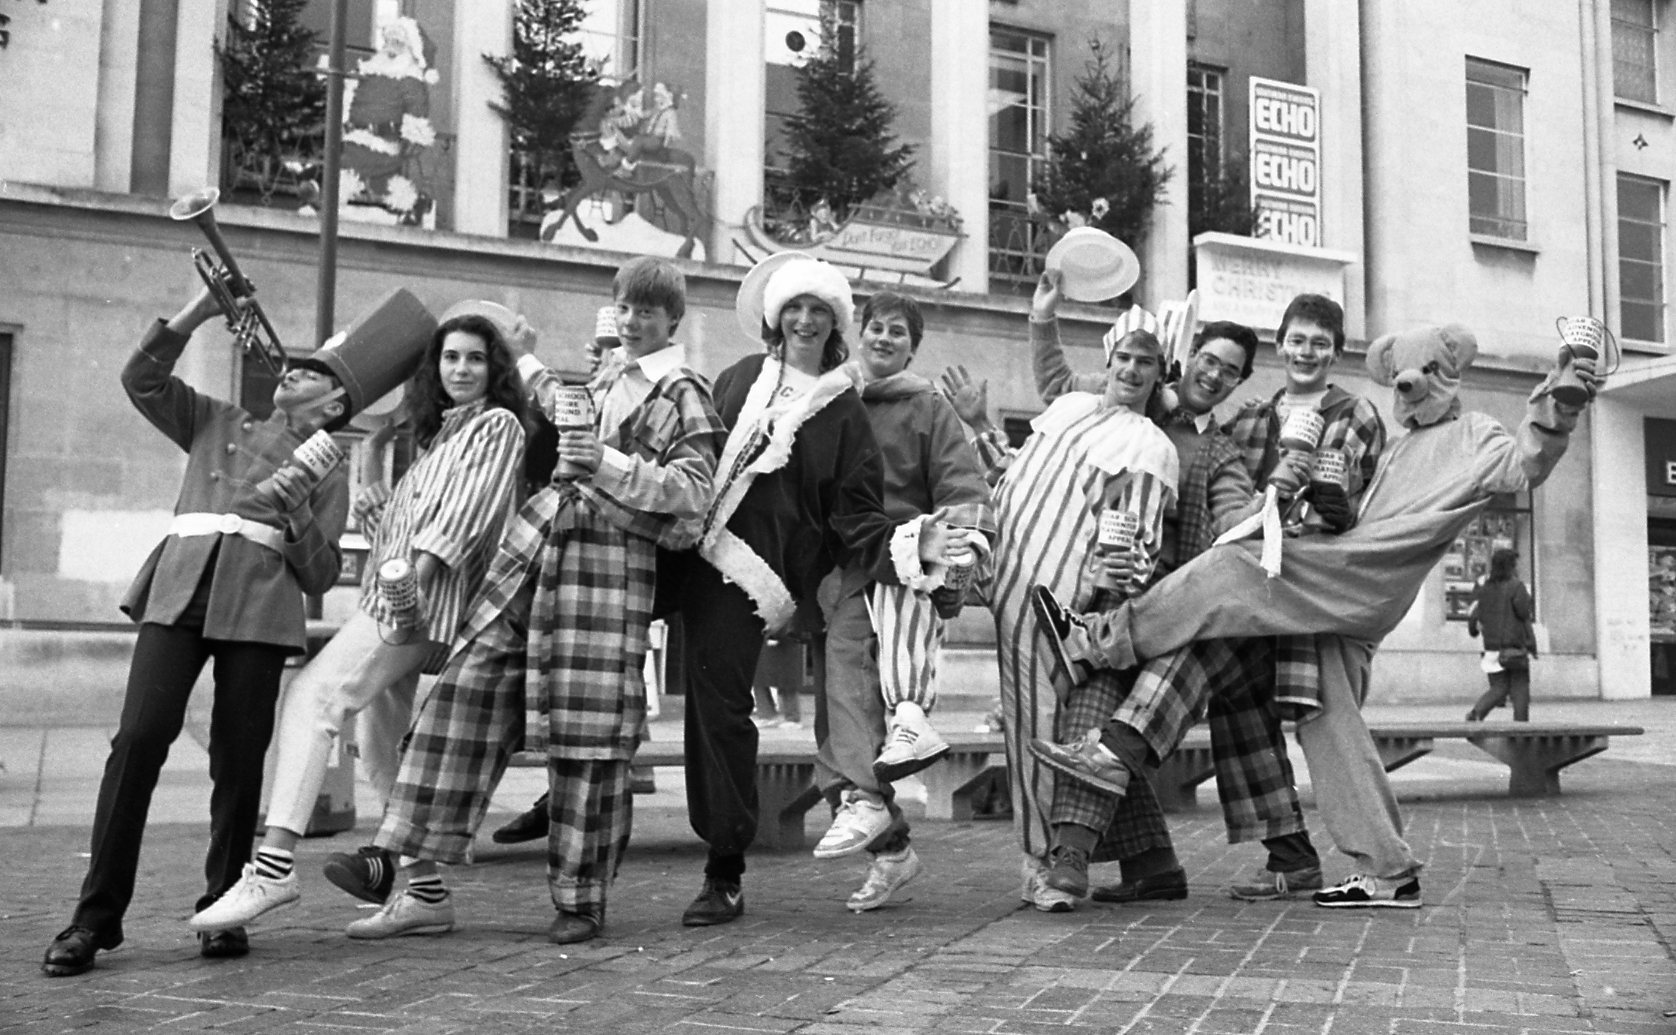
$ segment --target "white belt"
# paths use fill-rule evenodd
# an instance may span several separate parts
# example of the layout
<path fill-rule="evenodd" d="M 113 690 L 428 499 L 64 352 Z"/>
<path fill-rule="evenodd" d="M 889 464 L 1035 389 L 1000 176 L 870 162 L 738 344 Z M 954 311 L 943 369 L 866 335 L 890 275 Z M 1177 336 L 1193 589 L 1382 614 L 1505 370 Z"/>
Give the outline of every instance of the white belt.
<path fill-rule="evenodd" d="M 282 552 L 284 534 L 280 529 L 244 518 L 237 514 L 185 513 L 174 516 L 168 531 L 178 537 L 189 537 L 220 534 L 240 536 L 276 552 Z"/>

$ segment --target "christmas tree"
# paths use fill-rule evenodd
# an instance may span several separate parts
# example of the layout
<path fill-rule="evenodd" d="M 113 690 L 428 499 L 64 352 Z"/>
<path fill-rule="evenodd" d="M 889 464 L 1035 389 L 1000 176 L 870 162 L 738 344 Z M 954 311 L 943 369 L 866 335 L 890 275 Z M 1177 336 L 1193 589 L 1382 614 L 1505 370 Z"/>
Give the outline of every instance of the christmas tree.
<path fill-rule="evenodd" d="M 599 72 L 584 55 L 578 34 L 585 12 L 583 0 L 519 0 L 514 17 L 513 53 L 509 56 L 483 55 L 501 82 L 505 100 L 490 107 L 508 123 L 514 154 L 534 166 L 533 182 L 567 187 L 578 180 L 570 152 L 569 136 L 596 96 Z"/>
<path fill-rule="evenodd" d="M 913 146 L 895 143 L 892 127 L 897 110 L 880 92 L 874 80 L 873 63 L 859 54 L 849 63 L 838 46 L 839 34 L 831 12 L 823 11 L 821 47 L 795 70 L 800 113 L 786 120 L 790 186 L 804 210 L 811 210 L 823 200 L 830 206 L 834 221 L 843 222 L 852 206 L 893 188 L 913 168 Z"/>
<path fill-rule="evenodd" d="M 326 86 L 312 68 L 316 47 L 316 34 L 299 22 L 309 0 L 263 0 L 246 5 L 245 20 L 229 16 L 227 39 L 217 47 L 223 78 L 222 135 L 227 154 L 222 169 L 223 188 L 254 186 L 266 204 L 284 179 L 299 180 L 304 166 L 318 160 L 322 150 Z"/>
<path fill-rule="evenodd" d="M 1222 157 L 1219 137 L 1214 127 L 1207 126 L 1202 153 L 1197 156 L 1188 187 L 1189 213 L 1189 241 L 1201 233 L 1214 231 L 1250 237 L 1259 217 L 1259 208 L 1251 203 L 1246 163 L 1237 156 Z"/>
<path fill-rule="evenodd" d="M 1160 199 L 1172 173 L 1161 153 L 1153 150 L 1151 125 L 1133 125 L 1133 102 L 1124 83 L 1110 72 L 1108 48 L 1097 38 L 1090 41 L 1092 56 L 1075 82 L 1069 130 L 1049 137 L 1049 157 L 1043 178 L 1034 185 L 1035 198 L 1044 211 L 1072 225 L 1097 226 L 1138 250 L 1146 235 L 1151 211 Z"/>

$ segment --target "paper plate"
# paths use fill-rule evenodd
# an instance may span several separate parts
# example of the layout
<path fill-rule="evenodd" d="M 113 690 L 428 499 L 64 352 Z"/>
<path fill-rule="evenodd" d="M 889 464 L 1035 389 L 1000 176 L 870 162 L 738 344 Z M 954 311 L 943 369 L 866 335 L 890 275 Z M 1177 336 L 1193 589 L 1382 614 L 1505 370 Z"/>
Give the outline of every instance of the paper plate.
<path fill-rule="evenodd" d="M 510 340 L 518 317 L 505 306 L 486 300 L 465 300 L 456 303 L 444 311 L 438 321 L 439 325 L 460 316 L 473 315 L 482 316 L 494 323 L 504 337 Z"/>
<path fill-rule="evenodd" d="M 1062 271 L 1062 293 L 1071 300 L 1091 302 L 1102 301 L 1120 295 L 1135 285 L 1141 273 L 1138 259 L 1129 247 L 1108 233 L 1093 227 L 1077 227 L 1066 233 L 1050 250 L 1045 259 L 1045 267 Z"/>
<path fill-rule="evenodd" d="M 796 250 L 771 254 L 754 265 L 746 274 L 741 283 L 736 302 L 736 314 L 739 324 L 751 341 L 761 345 L 764 323 L 764 297 L 768 280 L 775 271 L 788 262 L 812 259 L 812 255 Z"/>

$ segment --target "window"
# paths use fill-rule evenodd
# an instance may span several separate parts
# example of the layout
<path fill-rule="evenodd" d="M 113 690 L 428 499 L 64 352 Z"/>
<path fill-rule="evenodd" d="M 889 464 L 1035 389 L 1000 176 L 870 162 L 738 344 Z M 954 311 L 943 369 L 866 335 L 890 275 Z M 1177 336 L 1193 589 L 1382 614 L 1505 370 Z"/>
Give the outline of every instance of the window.
<path fill-rule="evenodd" d="M 1523 118 L 1526 73 L 1522 70 L 1468 57 L 1466 64 L 1466 92 L 1469 192 L 1469 228 L 1472 233 L 1522 241 L 1527 239 Z"/>
<path fill-rule="evenodd" d="M 574 38 L 581 45 L 585 58 L 598 67 L 602 77 L 615 82 L 625 81 L 640 71 L 644 23 L 641 0 L 591 0 L 585 6 L 585 14 Z M 508 196 L 510 231 L 513 236 L 536 236 L 566 184 L 562 184 L 529 153 L 515 148 L 510 151 L 508 170 Z M 624 209 L 618 204 L 606 218 L 612 223 L 621 218 Z M 576 130 L 586 129 L 579 120 Z"/>
<path fill-rule="evenodd" d="M 642 36 L 642 21 L 639 0 L 591 0 L 585 6 L 585 14 L 577 35 L 587 58 L 598 65 L 601 75 L 624 79 L 639 71 Z"/>
<path fill-rule="evenodd" d="M 785 205 L 790 199 L 778 196 L 777 188 L 784 188 L 789 162 L 786 152 L 787 120 L 800 112 L 794 68 L 821 45 L 822 19 L 829 18 L 836 32 L 836 42 L 841 68 L 854 71 L 861 32 L 862 4 L 857 0 L 769 0 L 765 13 L 765 174 L 771 202 Z"/>
<path fill-rule="evenodd" d="M 1187 115 L 1188 167 L 1189 183 L 1200 183 L 1220 177 L 1223 157 L 1224 95 L 1225 70 L 1189 62 Z"/>
<path fill-rule="evenodd" d="M 1619 321 L 1621 334 L 1627 339 L 1661 344 L 1665 342 L 1665 312 L 1663 259 L 1666 185 L 1660 181 L 1620 174 L 1617 189 L 1619 256 Z"/>
<path fill-rule="evenodd" d="M 1463 530 L 1443 559 L 1447 620 L 1464 622 L 1468 619 L 1474 588 L 1489 572 L 1490 555 L 1497 548 L 1509 548 L 1519 553 L 1518 569 L 1520 576 L 1535 597 L 1537 584 L 1532 536 L 1532 517 L 1529 493 L 1494 495 L 1484 511 Z"/>
<path fill-rule="evenodd" d="M 1042 174 L 1046 161 L 1050 119 L 1048 103 L 1049 81 L 1049 40 L 1010 29 L 992 28 L 990 35 L 990 71 L 987 104 L 989 123 L 990 272 L 992 280 L 1019 286 L 1031 284 L 1037 274 L 1039 226 L 1030 220 L 1029 199 L 1034 181 Z"/>
<path fill-rule="evenodd" d="M 1658 102 L 1656 53 L 1659 31 L 1656 0 L 1611 0 L 1613 70 L 1615 94 L 1618 98 L 1652 104 Z"/>

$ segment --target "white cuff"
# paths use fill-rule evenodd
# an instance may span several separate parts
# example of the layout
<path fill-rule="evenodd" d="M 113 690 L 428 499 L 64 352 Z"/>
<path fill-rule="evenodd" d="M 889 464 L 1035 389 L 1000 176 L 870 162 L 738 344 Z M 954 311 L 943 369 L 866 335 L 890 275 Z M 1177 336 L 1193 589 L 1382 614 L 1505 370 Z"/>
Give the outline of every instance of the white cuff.
<path fill-rule="evenodd" d="M 914 592 L 927 593 L 943 587 L 945 566 L 940 564 L 922 565 L 919 553 L 920 534 L 928 516 L 922 514 L 898 526 L 892 534 L 889 545 L 889 551 L 895 574 L 902 585 Z"/>
<path fill-rule="evenodd" d="M 632 466 L 628 456 L 610 445 L 602 445 L 602 457 L 598 468 L 591 479 L 593 485 L 616 494 L 628 477 Z"/>
<path fill-rule="evenodd" d="M 528 380 L 541 373 L 547 369 L 546 365 L 533 355 L 527 354 L 519 357 L 516 363 L 516 368 L 521 376 Z"/>

